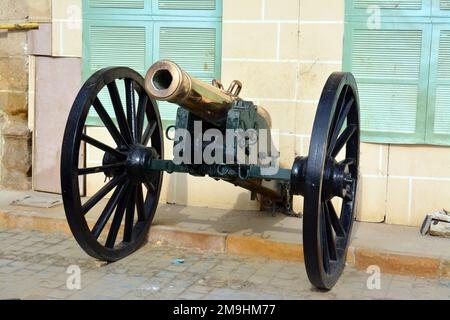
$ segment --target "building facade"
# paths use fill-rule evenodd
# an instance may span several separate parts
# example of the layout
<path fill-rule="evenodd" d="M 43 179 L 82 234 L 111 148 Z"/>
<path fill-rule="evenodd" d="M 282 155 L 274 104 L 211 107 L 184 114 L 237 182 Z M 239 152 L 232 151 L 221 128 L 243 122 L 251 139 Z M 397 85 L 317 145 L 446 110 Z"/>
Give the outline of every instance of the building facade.
<path fill-rule="evenodd" d="M 27 33 L 7 33 L 0 41 L 0 54 L 8 61 L 6 74 L 12 74 L 11 69 L 23 71 L 22 79 L 2 83 L 0 94 L 7 94 L 9 100 L 0 101 L 1 137 L 2 185 L 13 188 L 15 183 L 26 184 L 30 160 L 19 169 L 11 168 L 11 149 L 22 150 L 21 159 L 29 157 L 29 132 L 33 132 L 33 188 L 40 191 L 59 192 L 59 154 L 62 135 L 68 111 L 81 84 L 94 70 L 109 65 L 127 65 L 143 73 L 158 58 L 172 58 L 198 77 L 207 80 L 217 77 L 226 85 L 237 78 L 245 85 L 241 96 L 267 108 L 273 119 L 273 127 L 279 130 L 280 150 L 283 164 L 290 166 L 296 156 L 308 154 L 310 134 L 322 88 L 331 72 L 344 70 L 354 72 L 360 85 L 363 132 L 361 152 L 361 207 L 358 220 L 419 226 L 426 214 L 450 206 L 450 128 L 450 100 L 445 93 L 447 60 L 443 58 L 447 49 L 445 27 L 449 7 L 446 1 L 414 0 L 370 1 L 348 0 L 247 0 L 161 1 L 139 0 L 120 1 L 106 0 L 32 1 L 44 12 L 40 14 L 41 29 Z M 258 202 L 250 200 L 250 193 L 223 182 L 175 174 L 166 176 L 161 201 L 183 205 L 248 210 L 259 208 Z M 94 118 L 91 126 L 87 128 L 89 135 L 105 141 L 109 139 L 101 127 L 96 127 Z M 98 164 L 102 155 L 88 148 L 85 155 L 88 166 Z M 174 114 L 172 106 L 164 104 L 160 107 L 164 120 L 169 124 Z M 96 190 L 104 180 L 92 178 L 86 181 L 87 195 Z M 18 37 L 18 47 L 26 50 L 2 52 Z M 10 1 L 11 9 L 0 16 L 8 17 L 23 1 Z M 171 143 L 166 140 L 166 158 L 171 157 Z M 301 212 L 303 199 L 297 198 L 294 206 Z M 10 131 L 21 136 L 12 143 Z M 20 126 L 8 131 L 11 121 Z M 29 91 L 29 101 L 23 100 Z M 14 101 L 16 94 L 23 98 Z"/>

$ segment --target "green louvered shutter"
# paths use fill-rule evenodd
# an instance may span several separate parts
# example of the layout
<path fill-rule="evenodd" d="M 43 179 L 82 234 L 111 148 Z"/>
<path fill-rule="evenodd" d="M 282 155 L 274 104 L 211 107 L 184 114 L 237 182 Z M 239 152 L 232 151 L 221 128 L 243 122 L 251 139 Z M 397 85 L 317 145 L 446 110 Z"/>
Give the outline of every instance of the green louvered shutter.
<path fill-rule="evenodd" d="M 199 22 L 195 23 L 162 22 L 155 25 L 155 30 L 156 34 L 155 39 L 158 49 L 155 53 L 155 60 L 166 59 L 172 60 L 178 64 L 189 73 L 195 77 L 209 83 L 214 79 L 220 79 L 221 61 L 220 35 L 221 31 L 220 25 L 216 23 L 203 23 Z M 161 112 L 167 120 L 172 120 L 176 118 L 177 107 L 168 103 L 160 103 Z"/>
<path fill-rule="evenodd" d="M 365 141 L 378 142 L 407 143 L 424 143 L 425 115 L 427 96 L 428 68 L 429 63 L 428 54 L 430 43 L 430 27 L 425 25 L 405 23 L 383 23 L 382 29 L 376 30 L 367 29 L 366 24 L 357 23 L 347 25 L 346 40 L 346 47 L 344 69 L 353 72 L 358 83 L 360 93 L 362 134 Z"/>
<path fill-rule="evenodd" d="M 83 7 L 84 13 L 89 14 L 87 15 L 94 14 L 106 15 L 111 14 L 144 14 L 150 10 L 151 6 L 151 0 L 83 0 Z"/>
<path fill-rule="evenodd" d="M 433 43 L 431 53 L 429 94 L 428 109 L 427 138 L 427 142 L 437 144 L 450 144 L 450 27 L 447 25 L 435 25 L 433 28 Z"/>
<path fill-rule="evenodd" d="M 122 9 L 144 9 L 145 4 L 145 0 L 90 0 L 90 8 L 101 8 Z"/>
<path fill-rule="evenodd" d="M 205 10 L 214 11 L 216 8 L 216 0 L 159 0 L 158 5 L 159 9 L 164 10 Z"/>
<path fill-rule="evenodd" d="M 160 59 L 170 59 L 178 63 L 189 72 L 201 79 L 209 82 L 215 78 L 220 79 L 221 61 L 221 36 L 222 0 L 83 0 L 84 16 L 84 51 L 83 55 L 84 75 L 85 79 L 101 68 L 113 66 L 127 66 L 144 75 L 152 63 Z M 174 121 L 177 107 L 166 103 L 159 103 L 162 120 Z M 100 93 L 100 98 L 112 116 L 114 115 L 109 97 L 106 91 Z M 94 125 L 99 123 L 97 116 L 93 110 L 89 116 L 88 123 Z M 119 85 L 119 90 L 124 90 Z"/>
<path fill-rule="evenodd" d="M 383 16 L 386 17 L 400 17 L 423 16 L 429 15 L 431 6 L 431 2 L 436 0 L 346 0 L 346 15 L 365 16 L 372 15 L 374 9 L 380 9 Z"/>
<path fill-rule="evenodd" d="M 433 16 L 436 17 L 450 17 L 450 0 L 433 0 Z"/>
<path fill-rule="evenodd" d="M 181 67 L 194 76 L 209 83 L 214 79 L 220 79 L 221 65 L 222 1 L 218 0 L 156 0 L 152 2 L 155 15 L 172 16 L 171 21 L 160 21 L 155 23 L 154 52 L 154 60 L 168 59 L 178 63 Z M 175 120 L 177 110 L 177 106 L 169 103 L 160 103 L 160 109 L 163 120 Z"/>
<path fill-rule="evenodd" d="M 437 17 L 441 17 L 444 19 L 436 19 L 436 23 L 433 26 L 433 40 L 431 52 L 429 92 L 428 125 L 427 130 L 427 141 L 436 144 L 450 145 L 450 26 L 450 0 L 434 0 L 433 15 Z"/>
<path fill-rule="evenodd" d="M 426 142 L 427 109 L 430 55 L 432 28 L 430 16 L 432 11 L 432 0 L 346 0 L 346 12 L 344 58 L 343 69 L 354 73 L 360 90 L 361 110 L 362 139 L 368 142 L 421 144 Z"/>
<path fill-rule="evenodd" d="M 158 15 L 181 16 L 190 17 L 188 16 L 197 17 L 201 17 L 216 18 L 221 16 L 222 10 L 222 0 L 155 0 L 152 2 L 154 13 Z"/>
<path fill-rule="evenodd" d="M 103 68 L 114 66 L 126 66 L 135 70 L 144 75 L 146 71 L 146 67 L 149 62 L 147 57 L 152 55 L 151 46 L 148 39 L 151 34 L 151 30 L 148 24 L 137 22 L 120 21 L 110 20 L 90 20 L 85 23 L 84 34 L 85 42 L 90 44 L 84 47 L 84 78 L 86 79 L 95 72 Z M 99 97 L 110 115 L 114 115 L 112 104 L 106 89 L 100 92 Z M 99 123 L 98 117 L 92 109 L 88 119 L 88 124 L 95 125 Z M 124 99 L 124 87 L 118 86 L 123 99 Z"/>

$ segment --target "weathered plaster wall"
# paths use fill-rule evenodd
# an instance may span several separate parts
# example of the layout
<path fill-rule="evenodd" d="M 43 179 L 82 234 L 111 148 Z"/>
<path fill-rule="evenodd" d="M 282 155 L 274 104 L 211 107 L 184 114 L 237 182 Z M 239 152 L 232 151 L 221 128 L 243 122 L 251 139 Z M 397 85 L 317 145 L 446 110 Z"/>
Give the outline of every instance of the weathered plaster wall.
<path fill-rule="evenodd" d="M 27 52 L 28 34 L 24 31 L 0 31 L 0 188 L 30 189 L 31 165 L 31 135 L 28 126 L 28 89 L 29 58 Z M 5 24 L 30 21 L 38 21 L 43 22 L 50 19 L 50 0 L 2 0 L 0 7 L 0 23 Z"/>

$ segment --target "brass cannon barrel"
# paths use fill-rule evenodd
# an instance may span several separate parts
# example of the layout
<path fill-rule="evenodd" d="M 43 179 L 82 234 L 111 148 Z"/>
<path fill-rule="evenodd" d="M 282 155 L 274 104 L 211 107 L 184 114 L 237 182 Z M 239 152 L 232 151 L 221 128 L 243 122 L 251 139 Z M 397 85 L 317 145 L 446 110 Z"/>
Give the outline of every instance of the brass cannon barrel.
<path fill-rule="evenodd" d="M 168 60 L 161 60 L 152 65 L 148 71 L 145 80 L 145 87 L 150 96 L 159 101 L 166 101 L 174 103 L 187 110 L 198 117 L 219 127 L 225 127 L 227 118 L 228 111 L 232 108 L 234 103 L 239 100 L 238 93 L 233 93 L 217 86 L 213 86 L 191 76 L 175 63 Z M 258 107 L 258 114 L 265 119 L 270 128 L 271 122 L 270 115 L 262 107 Z"/>

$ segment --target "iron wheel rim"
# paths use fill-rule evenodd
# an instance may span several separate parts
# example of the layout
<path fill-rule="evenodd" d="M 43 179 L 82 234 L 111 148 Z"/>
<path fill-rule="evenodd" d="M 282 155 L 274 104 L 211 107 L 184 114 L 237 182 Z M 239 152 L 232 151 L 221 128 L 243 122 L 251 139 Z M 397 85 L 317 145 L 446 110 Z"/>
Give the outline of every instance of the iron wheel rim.
<path fill-rule="evenodd" d="M 347 252 L 351 236 L 353 223 L 358 205 L 359 154 L 360 136 L 359 101 L 357 86 L 354 77 L 348 73 L 334 73 L 329 77 L 322 94 L 314 123 L 309 153 L 306 166 L 304 205 L 303 237 L 305 261 L 308 277 L 313 285 L 320 289 L 329 290 L 336 284 L 345 266 Z M 344 182 L 347 193 L 343 192 L 344 196 L 339 216 L 332 201 L 340 187 L 341 180 L 334 176 L 336 171 L 329 168 L 338 165 L 344 166 L 343 162 L 350 163 L 347 168 L 349 175 L 341 179 L 353 182 Z M 345 155 L 343 161 L 335 161 L 339 150 L 345 150 Z"/>
<path fill-rule="evenodd" d="M 144 243 L 155 214 L 160 195 L 163 175 L 161 172 L 154 172 L 143 179 L 150 180 L 154 190 L 147 189 L 144 182 L 131 181 L 128 175 L 128 155 L 133 146 L 151 143 L 151 147 L 162 159 L 164 155 L 162 125 L 156 102 L 149 98 L 144 88 L 144 80 L 142 76 L 129 68 L 121 67 L 113 67 L 100 70 L 90 77 L 81 89 L 70 112 L 63 140 L 61 162 L 61 184 L 63 201 L 67 219 L 71 230 L 76 240 L 86 253 L 97 259 L 109 261 L 116 261 L 132 253 Z M 118 152 L 108 151 L 118 157 L 121 153 L 127 156 L 120 162 L 126 162 L 125 166 L 118 168 L 110 168 L 106 170 L 114 170 L 110 181 L 83 204 L 79 182 L 79 177 L 90 171 L 79 167 L 79 159 L 82 142 L 109 150 L 101 142 L 90 137 L 84 133 L 87 117 L 91 108 L 96 110 L 112 138 L 117 146 L 108 146 Z M 117 126 L 107 116 L 103 105 L 97 101 L 99 92 L 107 86 L 110 96 L 115 96 L 116 100 L 111 99 L 117 120 Z M 113 192 L 95 225 L 90 227 L 87 217 L 92 209 L 111 192 Z M 121 104 L 123 102 L 117 89 L 117 81 L 123 81 L 125 85 L 126 100 L 121 109 L 117 104 L 117 96 Z M 103 245 L 98 239 L 109 228 L 108 237 Z M 112 226 L 119 231 L 114 230 L 115 235 L 110 236 Z M 139 99 L 137 104 L 133 95 L 137 94 Z M 98 202 L 87 205 L 93 198 Z M 96 232 L 101 231 L 99 235 L 92 234 L 97 226 Z M 117 242 L 118 236 L 122 236 L 122 242 Z M 103 226 L 102 218 L 108 218 Z M 118 115 L 120 108 L 123 114 Z M 127 124 L 129 132 L 125 132 Z"/>

